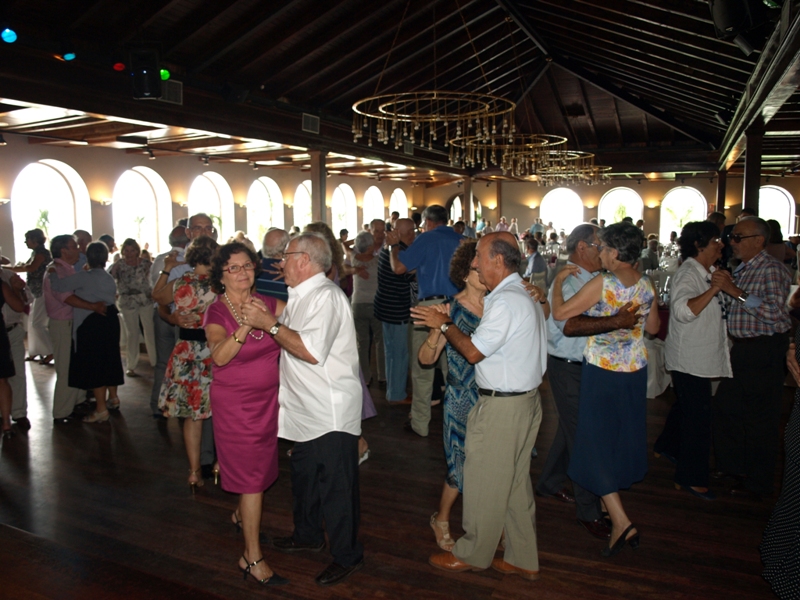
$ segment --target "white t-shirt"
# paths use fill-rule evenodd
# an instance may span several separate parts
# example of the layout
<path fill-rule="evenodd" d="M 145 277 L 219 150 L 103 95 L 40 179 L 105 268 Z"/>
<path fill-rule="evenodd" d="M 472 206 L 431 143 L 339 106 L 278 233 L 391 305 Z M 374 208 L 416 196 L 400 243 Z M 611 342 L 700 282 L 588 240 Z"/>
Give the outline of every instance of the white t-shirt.
<path fill-rule="evenodd" d="M 311 364 L 282 350 L 280 362 L 279 419 L 279 437 L 300 442 L 313 440 L 333 431 L 361 435 L 362 393 L 355 330 L 351 308 L 344 291 L 320 272 L 288 291 L 288 302 L 280 319 L 283 324 L 299 334 L 307 350 L 319 362 Z"/>
<path fill-rule="evenodd" d="M 541 383 L 546 368 L 547 352 L 546 322 L 541 305 L 530 297 L 517 273 L 513 273 L 501 281 L 499 285 L 485 297 L 483 318 L 472 337 L 473 344 L 486 357 L 475 365 L 476 379 L 479 388 L 508 392 L 526 392 L 537 388 Z"/>

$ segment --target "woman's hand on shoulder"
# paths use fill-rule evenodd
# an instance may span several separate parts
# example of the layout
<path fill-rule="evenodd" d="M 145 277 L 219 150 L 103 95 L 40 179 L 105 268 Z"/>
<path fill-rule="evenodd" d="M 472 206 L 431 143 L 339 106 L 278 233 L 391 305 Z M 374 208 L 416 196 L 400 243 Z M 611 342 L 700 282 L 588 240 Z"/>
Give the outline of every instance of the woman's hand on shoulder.
<path fill-rule="evenodd" d="M 573 275 L 577 276 L 577 275 L 581 270 L 579 266 L 573 265 L 565 265 L 557 274 L 554 281 L 554 286 L 557 282 L 560 286 L 568 276 Z"/>

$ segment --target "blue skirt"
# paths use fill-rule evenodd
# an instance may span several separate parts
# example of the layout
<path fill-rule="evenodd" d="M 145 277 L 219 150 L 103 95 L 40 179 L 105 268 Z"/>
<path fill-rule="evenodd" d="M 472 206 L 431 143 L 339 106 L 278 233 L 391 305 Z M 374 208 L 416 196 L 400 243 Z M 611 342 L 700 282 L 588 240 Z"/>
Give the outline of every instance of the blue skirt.
<path fill-rule="evenodd" d="M 647 368 L 632 372 L 620 372 L 606 370 L 583 362 L 578 422 L 568 475 L 574 482 L 598 496 L 602 496 L 628 488 L 645 477 L 648 465 L 647 460 L 646 405 Z"/>

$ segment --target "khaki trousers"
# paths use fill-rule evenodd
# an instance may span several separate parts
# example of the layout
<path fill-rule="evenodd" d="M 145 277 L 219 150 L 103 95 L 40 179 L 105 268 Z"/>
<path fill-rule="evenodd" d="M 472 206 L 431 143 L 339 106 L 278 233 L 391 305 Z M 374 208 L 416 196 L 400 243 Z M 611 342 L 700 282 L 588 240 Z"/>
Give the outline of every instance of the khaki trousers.
<path fill-rule="evenodd" d="M 479 568 L 489 568 L 502 534 L 505 529 L 505 562 L 520 568 L 535 571 L 539 570 L 535 520 L 535 505 L 530 474 L 531 454 L 542 418 L 540 395 L 537 389 L 522 395 L 510 397 L 490 397 L 481 395 L 469 414 L 466 432 L 463 497 L 463 528 L 466 533 L 457 542 L 451 553 L 457 558 Z"/>
<path fill-rule="evenodd" d="M 49 326 L 49 333 L 52 344 L 56 374 L 56 381 L 53 398 L 53 419 L 67 418 L 73 411 L 80 398 L 80 389 L 69 387 L 68 383 L 69 377 L 70 355 L 72 343 L 72 320 L 62 320 L 50 319 Z"/>
<path fill-rule="evenodd" d="M 431 416 L 431 399 L 433 388 L 435 369 L 438 366 L 446 377 L 447 371 L 446 353 L 442 351 L 438 363 L 428 366 L 424 366 L 419 363 L 418 356 L 419 351 L 429 334 L 429 328 L 425 327 L 414 326 L 413 322 L 409 322 L 410 332 L 409 356 L 412 385 L 411 428 L 419 435 L 425 437 L 429 435 L 429 424 Z M 442 299 L 418 302 L 418 306 L 428 306 L 442 303 Z"/>

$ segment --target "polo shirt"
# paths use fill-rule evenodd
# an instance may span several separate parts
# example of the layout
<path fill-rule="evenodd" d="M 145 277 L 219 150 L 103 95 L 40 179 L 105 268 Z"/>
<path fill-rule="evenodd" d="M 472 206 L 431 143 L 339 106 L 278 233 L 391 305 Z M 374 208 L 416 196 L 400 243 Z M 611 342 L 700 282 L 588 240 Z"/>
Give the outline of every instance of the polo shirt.
<path fill-rule="evenodd" d="M 256 291 L 261 294 L 273 297 L 284 302 L 288 301 L 288 287 L 284 280 L 282 272 L 279 272 L 278 265 L 282 259 L 270 258 L 262 258 L 262 270 L 255 281 Z"/>
<path fill-rule="evenodd" d="M 432 230 L 419 235 L 409 247 L 399 253 L 399 259 L 408 271 L 416 271 L 419 288 L 419 300 L 432 296 L 454 296 L 458 291 L 454 284 L 449 280 L 449 272 L 450 262 L 455 251 L 465 237 L 446 225 L 442 225 Z"/>

